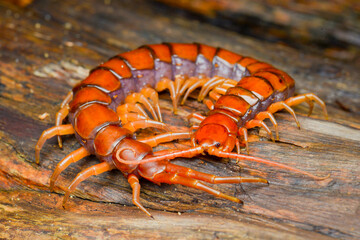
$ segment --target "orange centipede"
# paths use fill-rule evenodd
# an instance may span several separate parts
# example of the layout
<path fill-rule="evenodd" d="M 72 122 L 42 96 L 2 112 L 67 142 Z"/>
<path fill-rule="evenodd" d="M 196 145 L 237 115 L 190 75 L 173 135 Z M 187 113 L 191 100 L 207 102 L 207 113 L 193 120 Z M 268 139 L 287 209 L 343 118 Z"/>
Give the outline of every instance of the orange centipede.
<path fill-rule="evenodd" d="M 127 179 L 133 191 L 133 203 L 148 215 L 152 216 L 140 203 L 140 187 L 139 178 L 145 178 L 155 183 L 180 184 L 205 191 L 218 197 L 224 198 L 242 204 L 240 199 L 224 194 L 202 183 L 205 182 L 214 184 L 252 182 L 269 183 L 265 178 L 221 177 L 196 171 L 191 169 L 170 163 L 171 159 L 179 157 L 191 158 L 201 153 L 262 163 L 300 173 L 315 179 L 324 179 L 299 169 L 257 157 L 240 154 L 240 144 L 244 143 L 248 152 L 247 128 L 263 127 L 273 139 L 272 134 L 263 120 L 268 117 L 275 126 L 276 138 L 278 138 L 277 122 L 272 114 L 282 109 L 288 110 L 299 124 L 291 107 L 304 101 L 310 105 L 310 114 L 315 100 L 322 108 L 327 117 L 325 103 L 313 93 L 292 96 L 295 88 L 295 82 L 288 74 L 269 65 L 249 57 L 245 57 L 221 48 L 216 48 L 201 44 L 162 43 L 164 44 L 145 45 L 137 49 L 114 56 L 106 62 L 91 70 L 89 76 L 73 88 L 65 98 L 56 117 L 56 125 L 42 133 L 36 146 L 36 162 L 39 163 L 40 150 L 47 139 L 58 135 L 59 146 L 62 146 L 61 135 L 74 134 L 81 144 L 80 148 L 67 155 L 56 167 L 50 179 L 50 189 L 53 190 L 58 176 L 71 164 L 91 154 L 96 155 L 101 162 L 80 172 L 67 188 L 63 201 L 63 206 L 78 184 L 91 176 L 115 169 L 120 170 Z M 192 91 L 201 86 L 198 99 L 202 101 L 208 94 L 210 98 L 204 100 L 210 111 L 207 118 L 195 112 L 189 116 L 201 120 L 200 125 L 192 127 L 195 131 L 173 133 L 162 120 L 158 98 L 158 91 L 169 90 L 175 113 L 180 96 L 184 95 L 183 104 Z M 191 139 L 193 147 L 183 150 L 172 149 L 155 152 L 151 149 L 161 143 L 177 139 Z M 134 132 L 141 128 L 151 127 L 167 131 L 166 133 L 135 140 Z M 67 116 L 70 124 L 62 124 Z M 236 148 L 238 153 L 231 153 Z"/>

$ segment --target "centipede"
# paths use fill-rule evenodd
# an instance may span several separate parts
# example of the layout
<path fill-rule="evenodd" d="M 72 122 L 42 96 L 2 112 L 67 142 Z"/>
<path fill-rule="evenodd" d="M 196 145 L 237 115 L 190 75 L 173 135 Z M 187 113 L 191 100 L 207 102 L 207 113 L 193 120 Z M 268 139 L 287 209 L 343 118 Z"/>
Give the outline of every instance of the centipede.
<path fill-rule="evenodd" d="M 248 129 L 262 127 L 274 141 L 271 131 L 263 120 L 268 119 L 274 124 L 277 139 L 279 139 L 278 125 L 273 114 L 284 109 L 291 113 L 299 127 L 300 125 L 292 106 L 305 102 L 309 104 L 309 116 L 313 110 L 314 102 L 321 106 L 327 119 L 326 104 L 313 93 L 304 94 L 293 96 L 295 89 L 295 81 L 286 73 L 267 63 L 223 49 L 197 43 L 162 43 L 142 46 L 134 50 L 119 54 L 91 70 L 88 77 L 75 86 L 64 99 L 56 116 L 55 126 L 43 131 L 35 147 L 35 160 L 38 165 L 40 161 L 40 151 L 47 140 L 57 135 L 59 147 L 63 147 L 61 136 L 74 134 L 81 147 L 69 154 L 58 163 L 50 179 L 50 190 L 54 191 L 55 183 L 61 173 L 70 165 L 90 155 L 95 155 L 101 162 L 81 171 L 64 191 L 63 206 L 67 203 L 69 196 L 81 182 L 92 176 L 116 169 L 120 170 L 131 186 L 133 204 L 151 217 L 150 213 L 140 202 L 140 177 L 155 183 L 179 184 L 204 191 L 217 197 L 243 204 L 242 200 L 223 193 L 204 183 L 219 184 L 257 183 L 268 184 L 268 180 L 261 178 L 249 178 L 238 176 L 227 176 L 223 177 L 198 171 L 169 162 L 180 157 L 189 159 L 201 154 L 207 154 L 223 158 L 232 158 L 239 162 L 244 161 L 255 162 L 305 175 L 316 180 L 321 180 L 329 176 L 319 177 L 303 170 L 280 163 L 249 155 L 248 136 Z M 180 104 L 184 104 L 192 92 L 199 88 L 198 100 L 203 101 L 210 110 L 205 117 L 196 111 L 189 115 L 188 119 L 194 118 L 199 120 L 201 124 L 193 126 L 184 132 L 172 132 L 162 119 L 158 93 L 165 90 L 169 91 L 174 113 Z M 170 149 L 153 152 L 153 148 L 162 143 L 186 139 L 191 141 L 192 146 L 186 150 Z M 144 128 L 151 128 L 166 132 L 139 139 L 136 138 L 136 131 Z M 247 154 L 241 154 L 241 146 L 245 146 Z M 63 124 L 66 117 L 69 123 Z"/>

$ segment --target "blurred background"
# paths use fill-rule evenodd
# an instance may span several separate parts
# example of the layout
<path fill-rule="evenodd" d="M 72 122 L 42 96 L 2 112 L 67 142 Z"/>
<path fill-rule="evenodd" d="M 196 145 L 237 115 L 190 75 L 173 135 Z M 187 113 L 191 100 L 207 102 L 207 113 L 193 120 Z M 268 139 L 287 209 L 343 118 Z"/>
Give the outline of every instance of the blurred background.
<path fill-rule="evenodd" d="M 332 58 L 340 59 L 346 61 L 359 61 L 360 33 L 360 1 L 354 0 L 318 0 L 314 1 L 310 0 L 259 0 L 255 1 L 249 0 L 158 0 L 153 2 L 158 4 L 160 8 L 173 11 L 180 15 L 218 26 L 225 29 L 234 31 L 242 35 L 248 36 L 270 42 L 276 42 L 299 49 L 312 52 Z"/>
<path fill-rule="evenodd" d="M 340 60 L 359 63 L 360 47 L 360 1 L 356 0 L 261 0 L 255 1 L 251 0 L 147 0 L 148 4 L 152 5 L 152 8 L 158 10 L 158 14 L 166 14 L 170 13 L 175 17 L 182 17 L 188 19 L 210 24 L 224 29 L 233 31 L 241 35 L 255 38 L 259 40 L 279 43 L 305 51 L 309 51 L 323 56 Z M 25 8 L 35 0 L 3 0 Z M 125 2 L 132 3 L 128 0 L 122 1 L 110 0 L 104 0 L 105 5 L 114 2 Z"/>

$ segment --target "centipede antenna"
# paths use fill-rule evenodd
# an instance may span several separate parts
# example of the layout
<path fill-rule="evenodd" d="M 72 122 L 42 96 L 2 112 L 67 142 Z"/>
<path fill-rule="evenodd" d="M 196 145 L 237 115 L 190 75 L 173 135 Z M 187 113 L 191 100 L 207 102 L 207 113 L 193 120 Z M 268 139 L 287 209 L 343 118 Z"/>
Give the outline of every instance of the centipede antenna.
<path fill-rule="evenodd" d="M 208 150 L 209 154 L 221 157 L 233 158 L 243 160 L 255 162 L 266 164 L 273 167 L 276 167 L 284 169 L 305 175 L 316 180 L 322 180 L 326 179 L 330 177 L 330 174 L 324 177 L 319 177 L 305 171 L 279 163 L 257 157 L 240 154 L 224 152 L 214 148 L 211 148 Z"/>

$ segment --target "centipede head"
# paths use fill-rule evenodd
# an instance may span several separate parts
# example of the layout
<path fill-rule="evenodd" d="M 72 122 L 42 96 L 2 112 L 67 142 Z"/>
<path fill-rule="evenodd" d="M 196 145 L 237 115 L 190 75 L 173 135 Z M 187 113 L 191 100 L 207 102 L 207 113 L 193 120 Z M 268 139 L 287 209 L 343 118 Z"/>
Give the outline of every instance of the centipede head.
<path fill-rule="evenodd" d="M 228 130 L 224 126 L 219 124 L 210 123 L 200 126 L 191 139 L 193 146 L 200 146 L 206 151 L 211 148 L 216 148 L 220 150 L 226 151 L 230 151 L 234 149 L 236 141 L 236 137 L 234 134 L 230 134 Z"/>

